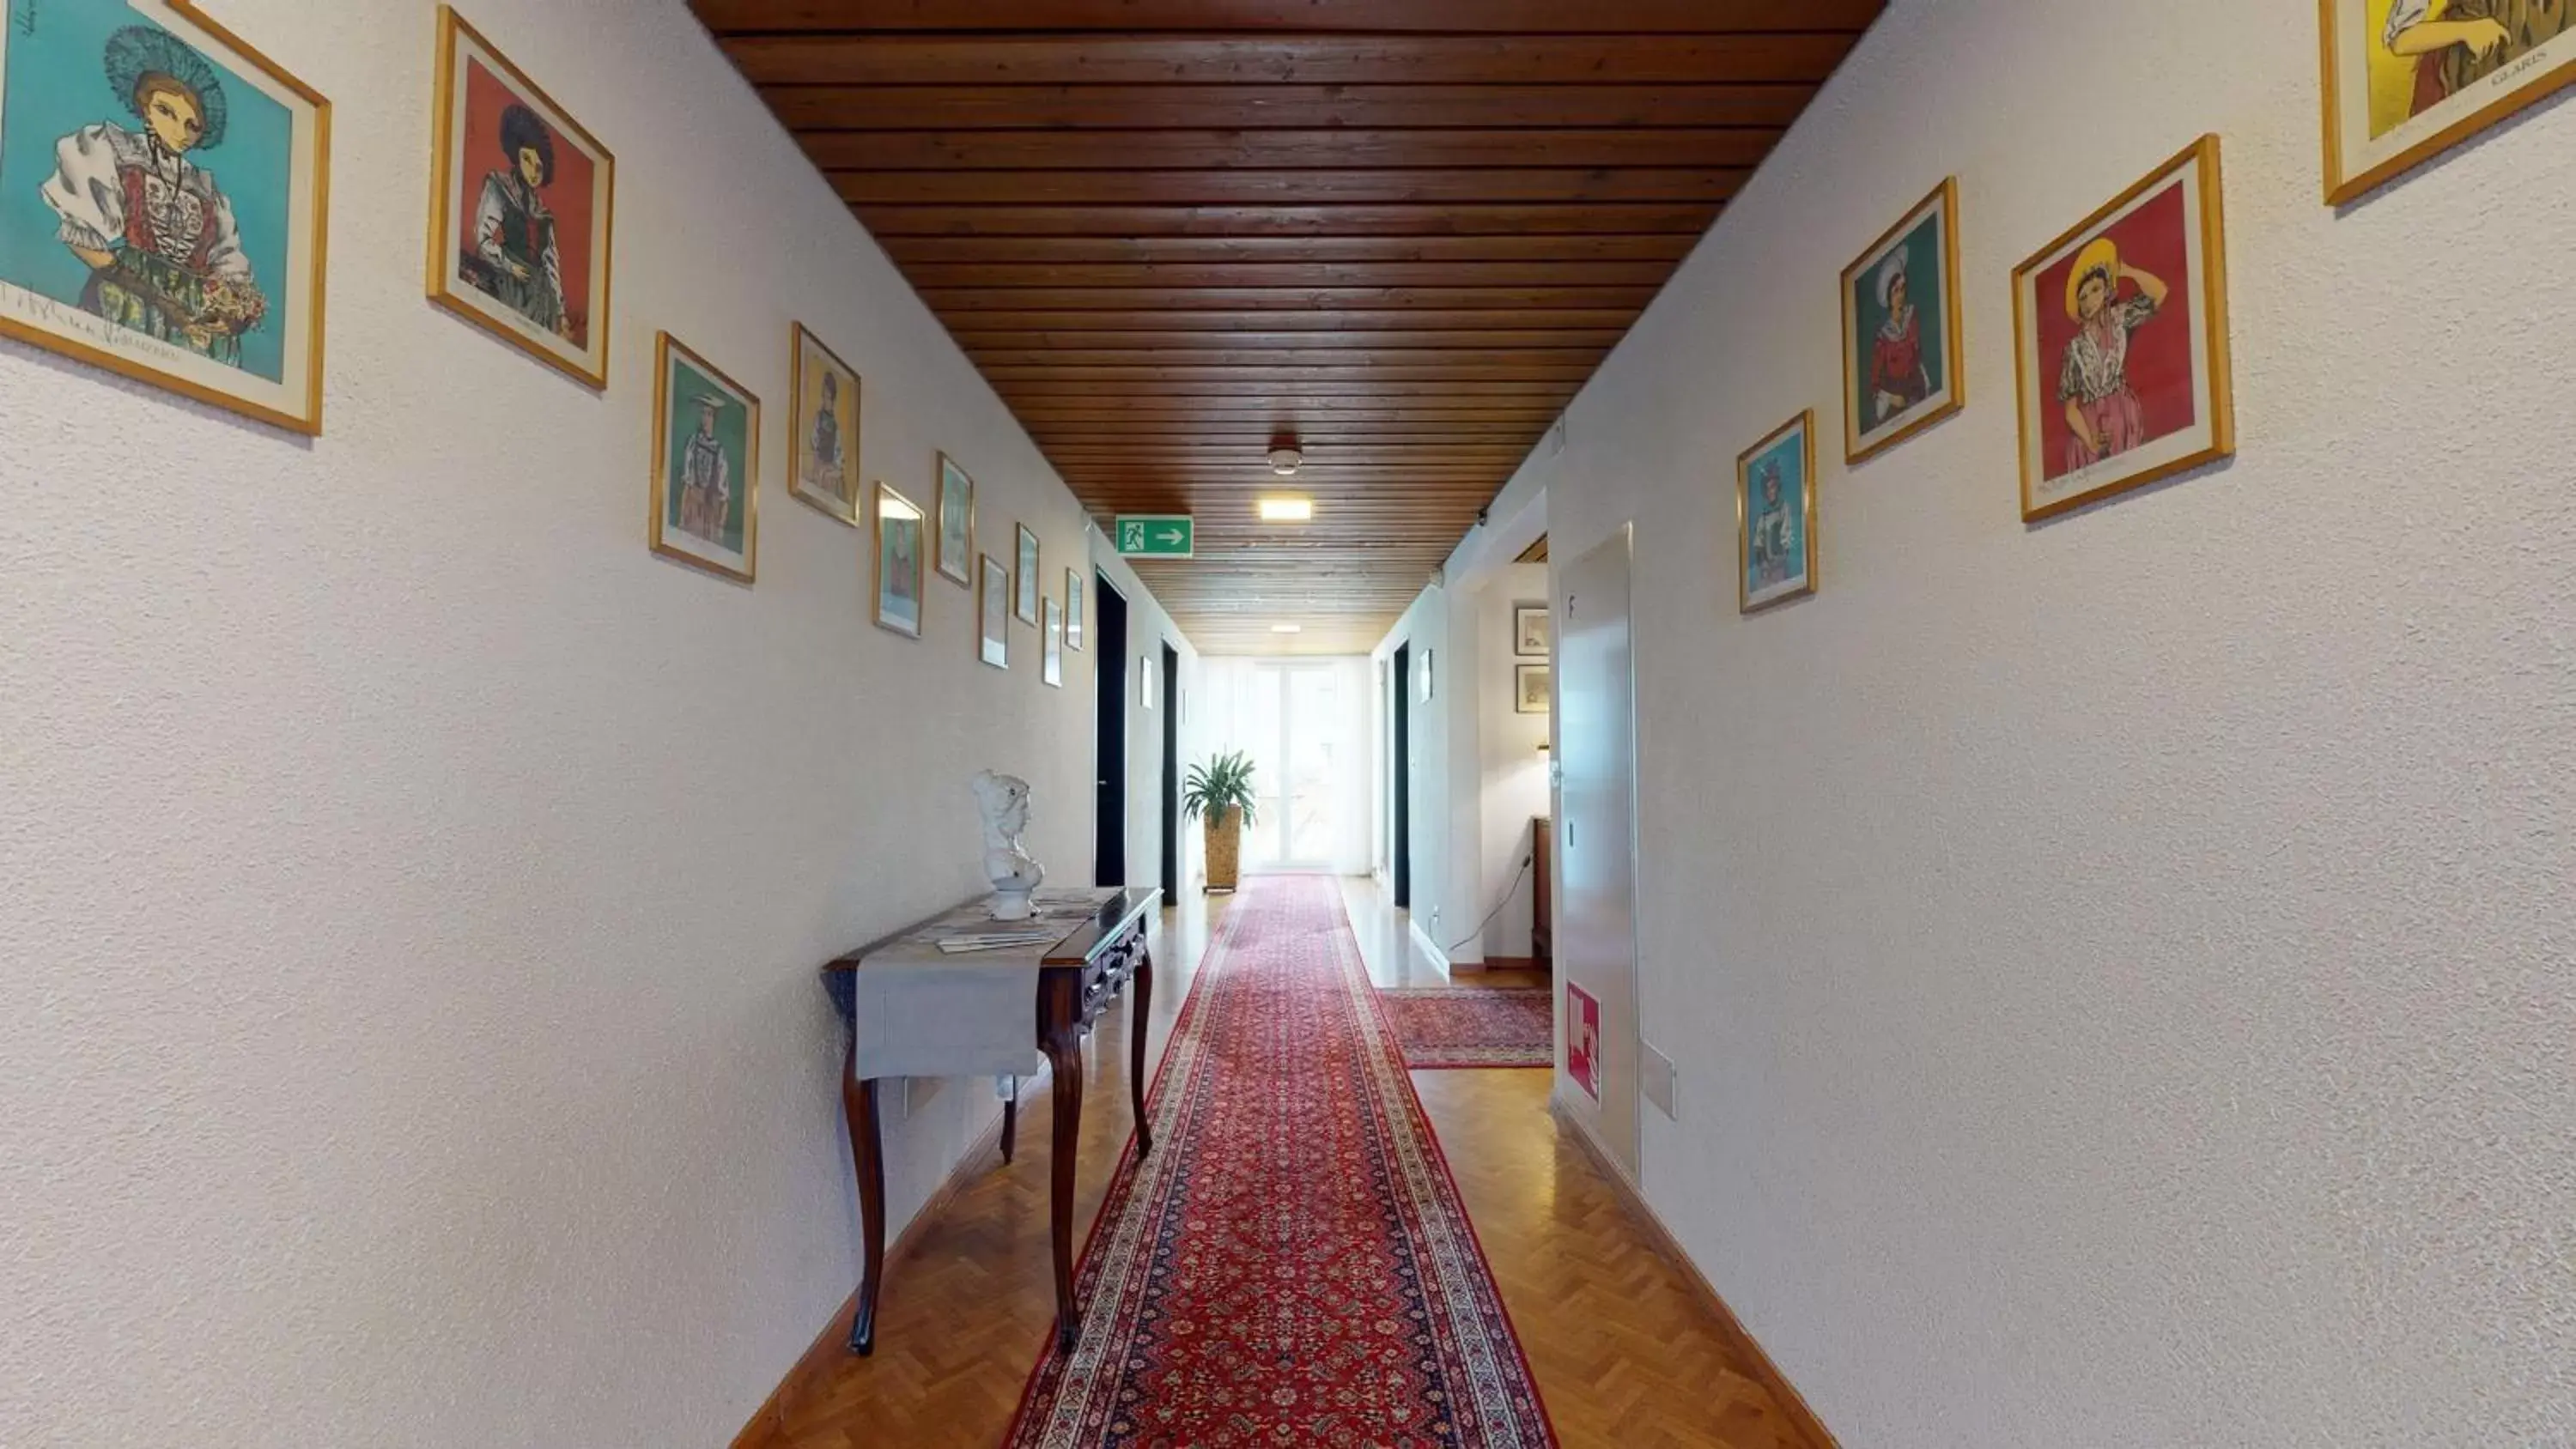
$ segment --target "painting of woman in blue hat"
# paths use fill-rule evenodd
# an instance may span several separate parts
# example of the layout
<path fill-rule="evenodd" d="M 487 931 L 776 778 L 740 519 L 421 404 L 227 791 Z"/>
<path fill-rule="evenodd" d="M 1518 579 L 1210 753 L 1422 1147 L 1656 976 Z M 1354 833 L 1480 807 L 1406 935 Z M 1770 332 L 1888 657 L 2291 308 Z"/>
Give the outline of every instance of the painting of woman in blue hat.
<path fill-rule="evenodd" d="M 225 140 L 230 108 L 222 75 L 212 62 L 166 30 L 133 24 L 111 34 L 103 54 L 106 84 L 135 125 L 113 120 L 89 124 L 61 137 L 55 148 L 56 173 L 42 186 L 42 198 L 59 219 L 58 238 L 90 271 L 78 305 L 109 321 L 230 366 L 242 366 L 241 338 L 259 326 L 269 307 L 243 246 L 234 206 L 200 158 Z"/>

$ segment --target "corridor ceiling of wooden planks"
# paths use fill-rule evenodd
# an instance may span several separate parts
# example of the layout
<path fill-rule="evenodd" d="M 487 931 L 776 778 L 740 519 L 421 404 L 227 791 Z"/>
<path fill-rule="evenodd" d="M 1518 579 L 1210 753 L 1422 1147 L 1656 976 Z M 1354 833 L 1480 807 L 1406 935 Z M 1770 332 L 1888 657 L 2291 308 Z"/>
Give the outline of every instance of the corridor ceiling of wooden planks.
<path fill-rule="evenodd" d="M 1363 653 L 1382 636 L 1878 13 L 1885 0 L 692 0 L 698 14 L 997 389 L 1103 528 L 1114 513 L 1192 512 L 1198 557 L 1137 570 L 1200 649 L 1213 653 Z M 1283 492 L 1314 498 L 1310 524 L 1262 524 L 1254 500 Z M 1279 434 L 1296 435 L 1307 461 L 1295 479 L 1274 478 L 1263 457 Z"/>

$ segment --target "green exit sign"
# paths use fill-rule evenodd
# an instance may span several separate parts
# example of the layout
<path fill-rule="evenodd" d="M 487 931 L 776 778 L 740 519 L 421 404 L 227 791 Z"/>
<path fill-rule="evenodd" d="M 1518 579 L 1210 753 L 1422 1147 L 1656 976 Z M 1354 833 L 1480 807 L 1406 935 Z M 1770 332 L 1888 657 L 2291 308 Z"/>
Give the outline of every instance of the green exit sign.
<path fill-rule="evenodd" d="M 1115 519 L 1115 546 L 1121 556 L 1189 558 L 1194 557 L 1194 521 L 1191 515 L 1159 515 L 1139 516 L 1121 515 Z"/>

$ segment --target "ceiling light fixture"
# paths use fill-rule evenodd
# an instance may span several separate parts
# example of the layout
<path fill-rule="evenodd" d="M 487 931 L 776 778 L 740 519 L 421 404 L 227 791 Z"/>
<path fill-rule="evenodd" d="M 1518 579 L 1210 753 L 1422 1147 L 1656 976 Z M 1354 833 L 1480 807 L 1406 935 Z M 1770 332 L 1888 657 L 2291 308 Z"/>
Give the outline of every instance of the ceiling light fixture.
<path fill-rule="evenodd" d="M 1259 517 L 1266 522 L 1310 522 L 1313 515 L 1312 498 L 1301 496 L 1274 496 L 1257 499 Z"/>
<path fill-rule="evenodd" d="M 1271 626 L 1271 630 L 1274 634 L 1293 635 L 1302 633 L 1302 625 L 1295 623 L 1279 623 Z"/>
<path fill-rule="evenodd" d="M 1267 460 L 1273 473 L 1282 477 L 1294 476 L 1302 465 L 1304 457 L 1299 440 L 1293 433 L 1282 433 L 1274 436 Z"/>

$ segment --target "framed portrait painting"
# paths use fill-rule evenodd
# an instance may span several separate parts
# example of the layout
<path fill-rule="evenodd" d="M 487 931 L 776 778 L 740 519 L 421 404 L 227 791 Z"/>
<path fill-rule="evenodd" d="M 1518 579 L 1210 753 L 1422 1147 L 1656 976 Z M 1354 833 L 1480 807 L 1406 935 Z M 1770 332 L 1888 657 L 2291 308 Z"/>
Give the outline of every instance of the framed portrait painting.
<path fill-rule="evenodd" d="M 1067 645 L 1074 650 L 1084 649 L 1085 615 L 1085 601 L 1083 580 L 1079 569 L 1068 567 L 1065 578 L 1065 636 Z"/>
<path fill-rule="evenodd" d="M 1845 462 L 1858 463 L 1961 409 L 1965 400 L 1956 248 L 1956 180 L 1950 177 L 1893 226 L 1842 273 Z"/>
<path fill-rule="evenodd" d="M 1042 592 L 1040 542 L 1037 535 L 1024 525 L 1016 525 L 1015 613 L 1022 622 L 1035 625 L 1039 622 L 1039 600 Z"/>
<path fill-rule="evenodd" d="M 1737 485 L 1739 609 L 1748 614 L 1816 590 L 1816 511 L 1812 409 L 1798 415 L 1739 457 Z"/>
<path fill-rule="evenodd" d="M 668 333 L 658 333 L 650 529 L 652 550 L 704 570 L 749 584 L 756 577 L 758 452 L 760 429 L 758 399 Z"/>
<path fill-rule="evenodd" d="M 1523 714 L 1544 714 L 1550 712 L 1552 673 L 1550 665 L 1524 663 L 1515 666 L 1515 712 Z"/>
<path fill-rule="evenodd" d="M 1053 598 L 1043 600 L 1042 657 L 1042 682 L 1047 686 L 1061 688 L 1063 681 L 1063 658 L 1065 634 L 1065 623 L 1061 607 Z"/>
<path fill-rule="evenodd" d="M 2228 455 L 2234 448 L 2218 138 L 2212 134 L 2196 142 L 2024 262 L 2012 275 L 2023 517 L 2033 522 Z"/>
<path fill-rule="evenodd" d="M 0 333 L 300 434 L 321 432 L 326 191 L 331 110 L 326 100 L 185 0 L 11 0 L 0 28 Z"/>
<path fill-rule="evenodd" d="M 979 657 L 984 664 L 1003 669 L 1008 669 L 1008 643 L 1010 600 L 1009 572 L 999 560 L 987 555 L 980 559 L 979 609 Z"/>
<path fill-rule="evenodd" d="M 2563 0 L 2320 0 L 2325 102 L 2325 196 L 2330 205 L 2349 201 L 2576 80 L 2576 7 Z"/>
<path fill-rule="evenodd" d="M 876 579 L 874 622 L 890 631 L 915 639 L 922 637 L 925 584 L 926 521 L 921 509 L 901 494 L 880 481 L 876 489 L 876 524 L 875 533 Z"/>
<path fill-rule="evenodd" d="M 608 372 L 614 160 L 610 153 L 451 7 L 440 6 L 427 295 L 439 305 L 594 388 L 605 388 Z"/>
<path fill-rule="evenodd" d="M 792 328 L 790 443 L 792 449 L 791 492 L 829 516 L 856 527 L 861 522 L 864 495 L 860 475 L 860 419 L 861 381 L 854 371 L 800 323 Z"/>
<path fill-rule="evenodd" d="M 937 511 L 935 565 L 940 575 L 969 588 L 974 584 L 974 552 L 975 480 L 943 452 L 939 454 L 935 504 Z"/>
<path fill-rule="evenodd" d="M 1551 651 L 1551 621 L 1550 606 L 1544 603 L 1516 604 L 1514 611 L 1514 654 L 1521 657 L 1547 657 Z"/>

